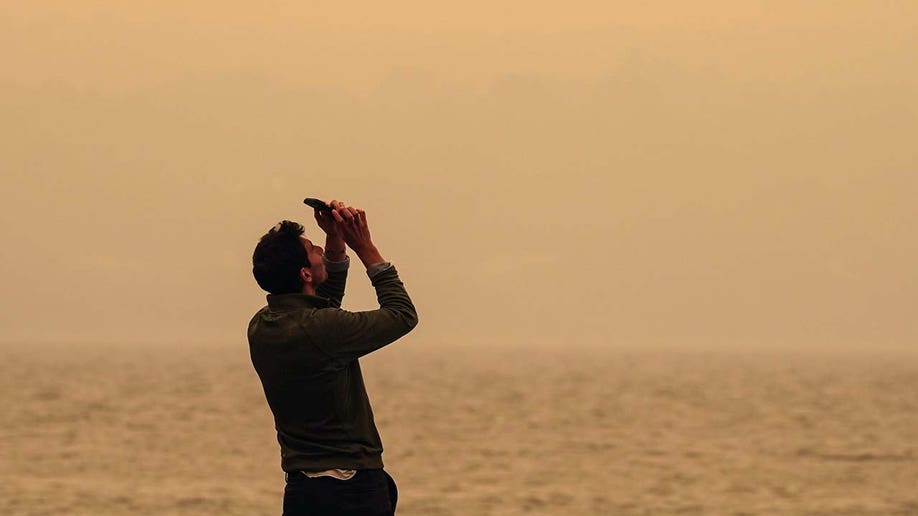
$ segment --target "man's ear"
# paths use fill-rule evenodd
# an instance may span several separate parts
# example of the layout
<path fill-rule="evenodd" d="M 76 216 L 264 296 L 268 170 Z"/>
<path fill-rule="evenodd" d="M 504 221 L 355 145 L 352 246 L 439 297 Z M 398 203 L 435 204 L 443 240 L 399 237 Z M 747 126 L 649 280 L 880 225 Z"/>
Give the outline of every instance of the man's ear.
<path fill-rule="evenodd" d="M 312 278 L 311 271 L 307 268 L 303 267 L 300 271 L 299 276 L 301 280 L 304 284 L 311 284 Z"/>

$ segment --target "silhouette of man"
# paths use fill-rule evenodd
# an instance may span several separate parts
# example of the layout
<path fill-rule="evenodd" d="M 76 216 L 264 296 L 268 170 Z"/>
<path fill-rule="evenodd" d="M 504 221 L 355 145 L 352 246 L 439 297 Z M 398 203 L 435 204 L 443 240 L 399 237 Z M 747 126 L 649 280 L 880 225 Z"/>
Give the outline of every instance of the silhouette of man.
<path fill-rule="evenodd" d="M 259 286 L 267 292 L 267 305 L 254 315 L 247 329 L 252 363 L 261 381 L 268 404 L 274 416 L 286 484 L 283 501 L 283 516 L 315 515 L 356 516 L 394 515 L 397 499 L 396 483 L 383 469 L 381 440 L 376 427 L 358 359 L 402 337 L 417 325 L 417 313 L 394 266 L 383 259 L 377 247 L 372 243 L 365 212 L 332 200 L 329 210 L 315 210 L 315 220 L 327 236 L 324 250 L 305 237 L 303 225 L 283 220 L 260 239 L 253 254 L 253 273 Z M 352 313 L 341 308 L 350 260 L 346 253 L 348 246 L 364 265 L 377 294 L 379 309 Z"/>

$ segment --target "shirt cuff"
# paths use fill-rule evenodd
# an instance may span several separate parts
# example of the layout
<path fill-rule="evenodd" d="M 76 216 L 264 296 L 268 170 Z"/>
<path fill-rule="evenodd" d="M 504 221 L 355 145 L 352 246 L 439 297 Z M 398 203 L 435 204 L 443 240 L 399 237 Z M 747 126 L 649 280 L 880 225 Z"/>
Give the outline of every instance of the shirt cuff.
<path fill-rule="evenodd" d="M 389 261 L 385 261 L 369 265 L 367 268 L 367 274 L 371 279 L 378 274 L 393 267 Z"/>
<path fill-rule="evenodd" d="M 349 256 L 345 256 L 345 259 L 341 261 L 332 261 L 323 256 L 323 261 L 327 272 L 338 272 L 348 270 L 349 266 L 350 260 Z"/>

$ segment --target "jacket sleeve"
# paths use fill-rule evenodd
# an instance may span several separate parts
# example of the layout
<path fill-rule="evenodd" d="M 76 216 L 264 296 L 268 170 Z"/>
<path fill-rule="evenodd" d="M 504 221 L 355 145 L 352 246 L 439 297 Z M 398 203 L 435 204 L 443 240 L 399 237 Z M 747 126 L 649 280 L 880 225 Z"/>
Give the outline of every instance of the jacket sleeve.
<path fill-rule="evenodd" d="M 417 325 L 418 319 L 416 310 L 395 268 L 391 266 L 372 276 L 371 281 L 376 291 L 380 309 L 357 312 L 352 312 L 336 308 L 323 310 L 322 317 L 321 346 L 337 360 L 350 361 L 390 344 L 411 331 Z"/>
<path fill-rule="evenodd" d="M 340 307 L 344 296 L 346 283 L 350 260 L 347 256 L 344 261 L 337 262 L 333 262 L 323 257 L 324 264 L 328 275 L 326 281 L 322 282 L 316 289 L 316 295 L 329 299 L 333 307 Z"/>

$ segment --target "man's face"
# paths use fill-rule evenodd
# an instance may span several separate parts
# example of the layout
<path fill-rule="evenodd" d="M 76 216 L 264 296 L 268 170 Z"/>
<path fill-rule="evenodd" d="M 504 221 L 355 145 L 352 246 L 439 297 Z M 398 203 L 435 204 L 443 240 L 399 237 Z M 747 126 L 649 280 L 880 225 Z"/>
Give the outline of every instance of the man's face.
<path fill-rule="evenodd" d="M 315 245 L 307 238 L 301 235 L 300 239 L 307 253 L 308 258 L 311 265 L 310 270 L 312 277 L 313 288 L 324 282 L 327 278 L 327 272 L 326 272 L 323 259 L 324 251 L 320 246 Z"/>

